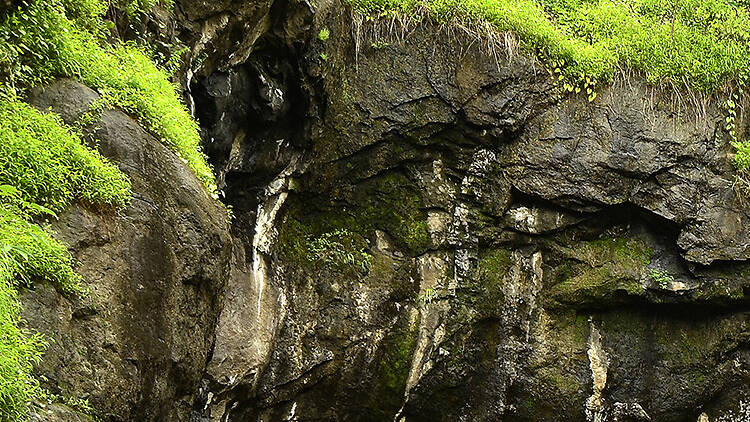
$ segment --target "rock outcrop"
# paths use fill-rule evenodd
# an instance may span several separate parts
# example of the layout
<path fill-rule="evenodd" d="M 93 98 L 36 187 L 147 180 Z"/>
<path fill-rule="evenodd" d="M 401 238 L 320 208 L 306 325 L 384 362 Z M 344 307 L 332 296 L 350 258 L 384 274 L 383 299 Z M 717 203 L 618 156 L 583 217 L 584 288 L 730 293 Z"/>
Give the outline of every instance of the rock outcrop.
<path fill-rule="evenodd" d="M 585 96 L 564 95 L 544 67 L 520 49 L 509 34 L 497 45 L 424 24 L 413 27 L 357 21 L 339 3 L 321 2 L 314 10 L 313 25 L 300 51 L 301 40 L 271 29 L 256 45 L 275 45 L 293 64 L 290 70 L 268 72 L 276 58 L 261 48 L 244 64 L 202 80 L 196 103 L 223 120 L 207 127 L 206 137 L 224 144 L 211 155 L 225 179 L 226 201 L 234 205 L 245 234 L 264 207 L 277 207 L 274 231 L 266 231 L 274 246 L 261 253 L 268 267 L 260 310 L 251 308 L 260 299 L 252 264 L 252 236 L 245 238 L 247 264 L 237 293 L 245 299 L 229 301 L 223 312 L 235 326 L 238 314 L 259 315 L 243 337 L 230 330 L 216 336 L 221 359 L 208 366 L 204 420 L 432 420 L 669 421 L 697 420 L 704 411 L 712 421 L 740 411 L 748 396 L 748 258 L 750 239 L 742 189 L 737 189 L 728 135 L 722 130 L 723 111 L 714 99 L 691 102 L 649 86 L 637 76 L 621 77 L 590 104 Z M 217 81 L 240 88 L 234 97 L 231 89 L 217 90 Z M 322 28 L 330 30 L 330 39 L 316 37 Z M 262 92 L 277 92 L 277 105 Z M 343 250 L 344 258 L 320 249 Z M 357 258 L 367 253 L 366 270 Z"/>
<path fill-rule="evenodd" d="M 22 295 L 25 318 L 29 326 L 51 339 L 50 345 L 37 369 L 45 388 L 55 394 L 87 400 L 106 421 L 148 421 L 187 420 L 192 409 L 206 363 L 210 355 L 224 286 L 229 273 L 231 242 L 223 208 L 211 198 L 186 165 L 157 140 L 121 111 L 107 109 L 100 118 L 93 134 L 103 155 L 116 164 L 132 181 L 134 194 L 131 203 L 122 211 L 92 209 L 75 204 L 52 225 L 53 233 L 70 248 L 89 293 L 87 297 L 66 297 L 48 285 L 37 285 Z M 51 107 L 72 124 L 99 95 L 74 81 L 61 80 L 31 94 L 30 102 L 41 109 Z"/>

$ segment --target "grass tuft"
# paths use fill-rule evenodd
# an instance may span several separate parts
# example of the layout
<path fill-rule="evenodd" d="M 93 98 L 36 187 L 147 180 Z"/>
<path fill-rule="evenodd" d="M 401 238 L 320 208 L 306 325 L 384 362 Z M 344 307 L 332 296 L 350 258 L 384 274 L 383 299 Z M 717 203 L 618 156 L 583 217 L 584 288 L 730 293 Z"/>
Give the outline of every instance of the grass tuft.
<path fill-rule="evenodd" d="M 29 285 L 38 279 L 53 283 L 65 294 L 82 293 L 81 277 L 72 270 L 72 259 L 65 246 L 54 239 L 35 222 L 44 217 L 54 217 L 75 199 L 95 205 L 122 207 L 128 202 L 130 195 L 130 184 L 126 176 L 97 153 L 83 145 L 79 134 L 62 123 L 58 116 L 48 113 L 42 113 L 28 105 L 13 99 L 0 100 L 0 357 L 0 422 L 23 421 L 28 411 L 28 402 L 41 394 L 38 382 L 31 374 L 33 366 L 39 359 L 45 347 L 44 339 L 40 335 L 20 328 L 19 309 L 16 286 L 20 283 Z"/>
<path fill-rule="evenodd" d="M 115 166 L 109 163 L 97 152 L 83 146 L 79 134 L 63 124 L 57 115 L 41 113 L 27 104 L 16 101 L 0 101 L 0 178 L 0 184 L 14 186 L 20 200 L 41 205 L 56 213 L 62 211 L 75 197 L 92 204 L 106 204 L 118 207 L 124 206 L 130 191 L 130 182 Z"/>
<path fill-rule="evenodd" d="M 96 206 L 123 207 L 129 202 L 131 185 L 126 176 L 95 151 L 84 146 L 79 132 L 63 123 L 57 115 L 41 112 L 17 99 L 29 87 L 49 82 L 56 77 L 72 77 L 99 91 L 103 95 L 97 104 L 118 106 L 129 113 L 187 163 L 211 193 L 215 194 L 214 178 L 199 145 L 198 125 L 190 115 L 164 72 L 156 67 L 137 46 L 129 44 L 106 44 L 107 25 L 103 17 L 112 6 L 126 11 L 129 17 L 146 12 L 159 3 L 169 7 L 174 0 L 50 0 L 21 0 L 18 7 L 0 18 L 0 358 L 0 422 L 15 422 L 27 419 L 29 402 L 42 396 L 38 381 L 32 375 L 33 367 L 39 360 L 47 344 L 40 335 L 21 328 L 17 286 L 43 280 L 52 283 L 65 294 L 84 294 L 79 275 L 74 272 L 71 257 L 65 246 L 53 238 L 38 223 L 47 218 L 54 218 L 75 200 Z"/>
<path fill-rule="evenodd" d="M 686 82 L 692 88 L 705 92 L 720 88 L 729 81 L 738 79 L 740 74 L 747 74 L 750 57 L 750 10 L 728 0 L 643 0 L 631 1 L 607 0 L 348 0 L 355 10 L 364 14 L 386 16 L 393 13 L 411 15 L 422 14 L 439 23 L 491 23 L 497 30 L 514 32 L 534 48 L 551 69 L 557 69 L 573 82 L 597 81 L 610 82 L 618 67 L 628 67 L 643 71 L 651 82 Z"/>
<path fill-rule="evenodd" d="M 7 267 L 20 279 L 28 283 L 35 278 L 54 282 L 66 293 L 79 292 L 78 284 L 80 277 L 72 271 L 70 258 L 64 246 L 55 241 L 34 222 L 43 218 L 54 218 L 75 199 L 89 204 L 122 208 L 129 202 L 131 185 L 128 178 L 98 153 L 84 146 L 78 133 L 63 123 L 58 116 L 50 113 L 43 113 L 20 101 L 2 100 L 0 105 L 0 251 Z"/>

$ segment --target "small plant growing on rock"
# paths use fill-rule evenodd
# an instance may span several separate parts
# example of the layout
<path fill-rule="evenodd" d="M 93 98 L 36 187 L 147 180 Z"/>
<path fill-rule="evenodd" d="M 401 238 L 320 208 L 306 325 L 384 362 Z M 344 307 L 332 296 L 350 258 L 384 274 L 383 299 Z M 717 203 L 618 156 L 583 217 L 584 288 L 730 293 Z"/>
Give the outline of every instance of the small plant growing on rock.
<path fill-rule="evenodd" d="M 423 308 L 429 304 L 434 300 L 436 299 L 438 295 L 436 290 L 432 288 L 427 288 L 424 293 L 420 296 L 419 300 Z"/>
<path fill-rule="evenodd" d="M 649 274 L 650 279 L 660 287 L 667 290 L 674 281 L 674 277 L 665 272 L 660 271 L 655 269 L 650 269 Z"/>
<path fill-rule="evenodd" d="M 319 40 L 324 42 L 328 40 L 330 36 L 330 32 L 328 28 L 322 28 L 318 34 L 318 38 Z"/>
<path fill-rule="evenodd" d="M 347 229 L 338 229 L 331 232 L 325 233 L 318 237 L 310 240 L 308 244 L 309 256 L 312 261 L 321 263 L 329 269 L 335 269 L 342 270 L 348 268 L 354 268 L 363 273 L 368 273 L 371 264 L 372 256 L 366 252 L 366 242 L 358 240 L 356 236 Z"/>

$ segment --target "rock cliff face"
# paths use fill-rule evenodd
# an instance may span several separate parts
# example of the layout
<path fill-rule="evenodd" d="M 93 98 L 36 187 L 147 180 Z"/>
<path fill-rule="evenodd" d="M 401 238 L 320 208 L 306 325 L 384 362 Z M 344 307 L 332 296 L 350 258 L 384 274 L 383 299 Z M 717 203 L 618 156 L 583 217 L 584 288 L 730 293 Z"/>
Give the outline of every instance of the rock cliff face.
<path fill-rule="evenodd" d="M 24 316 L 30 326 L 53 340 L 37 370 L 45 387 L 55 394 L 89 399 L 99 413 L 108 420 L 148 421 L 187 420 L 196 397 L 204 366 L 210 354 L 223 291 L 229 272 L 231 242 L 223 210 L 207 194 L 187 166 L 123 112 L 111 110 L 103 113 L 96 131 L 100 151 L 127 173 L 133 184 L 134 198 L 126 209 L 118 214 L 74 206 L 54 223 L 54 231 L 71 249 L 90 294 L 85 300 L 61 296 L 52 286 L 40 286 L 23 294 Z M 30 102 L 42 109 L 50 107 L 73 123 L 99 95 L 77 82 L 62 80 L 31 94 Z M 54 407 L 58 420 L 76 420 Z"/>
<path fill-rule="evenodd" d="M 94 294 L 91 303 L 70 302 L 47 287 L 26 294 L 28 323 L 57 339 L 40 368 L 53 387 L 86 396 L 113 421 L 583 421 L 750 421 L 750 228 L 746 192 L 737 178 L 718 100 L 651 88 L 637 75 L 622 75 L 590 104 L 584 96 L 563 95 L 545 69 L 509 35 L 475 37 L 449 28 L 359 20 L 337 1 L 204 2 L 184 0 L 178 3 L 176 30 L 192 47 L 194 61 L 182 79 L 202 125 L 206 150 L 216 169 L 223 201 L 235 210 L 231 227 L 182 164 L 120 112 L 107 112 L 98 131 L 102 151 L 133 178 L 136 198 L 124 215 L 102 215 L 75 207 L 55 227 L 71 247 Z M 57 107 L 71 117 L 96 94 L 64 81 L 33 97 L 34 104 Z"/>

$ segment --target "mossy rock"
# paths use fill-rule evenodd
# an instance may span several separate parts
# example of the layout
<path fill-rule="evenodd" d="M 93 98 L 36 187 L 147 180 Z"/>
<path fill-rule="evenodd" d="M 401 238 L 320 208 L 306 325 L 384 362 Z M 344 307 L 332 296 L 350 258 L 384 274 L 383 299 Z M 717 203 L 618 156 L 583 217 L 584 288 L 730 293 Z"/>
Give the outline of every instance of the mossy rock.
<path fill-rule="evenodd" d="M 588 315 L 567 311 L 553 314 L 542 314 L 539 319 L 540 324 L 535 331 L 535 347 L 530 359 L 529 369 L 509 395 L 509 402 L 514 403 L 516 409 L 509 412 L 507 421 L 552 421 L 575 420 L 572 415 L 581 414 L 586 399 L 590 393 L 591 385 L 589 363 L 587 354 L 589 329 Z"/>
<path fill-rule="evenodd" d="M 388 333 L 378 349 L 380 356 L 374 367 L 374 377 L 366 403 L 365 408 L 358 416 L 358 420 L 367 421 L 378 421 L 390 419 L 398 411 L 402 404 L 406 388 L 407 381 L 411 367 L 413 353 L 417 343 L 418 330 L 416 325 L 405 323 L 395 330 Z"/>
<path fill-rule="evenodd" d="M 281 251 L 284 257 L 300 265 L 314 263 L 315 259 L 311 254 L 312 243 L 329 233 L 349 233 L 350 241 L 345 242 L 349 247 L 346 253 L 361 254 L 369 245 L 369 239 L 373 238 L 376 230 L 380 230 L 390 235 L 398 248 L 413 256 L 421 255 L 429 248 L 431 241 L 427 228 L 427 216 L 418 190 L 405 176 L 398 174 L 390 174 L 356 187 L 343 204 L 339 201 L 322 199 L 318 196 L 309 198 L 302 196 L 297 197 L 295 203 L 287 210 L 279 237 Z"/>
<path fill-rule="evenodd" d="M 625 237 L 604 237 L 594 240 L 573 242 L 563 248 L 557 249 L 565 254 L 558 265 L 552 267 L 546 284 L 551 285 L 545 289 L 544 302 L 549 307 L 557 307 L 571 305 L 582 307 L 601 307 L 617 301 L 630 301 L 646 294 L 641 282 L 646 266 L 650 263 L 653 251 L 642 239 Z"/>
<path fill-rule="evenodd" d="M 459 305 L 478 318 L 497 317 L 501 316 L 504 300 L 503 283 L 512 266 L 511 251 L 506 249 L 491 249 L 481 253 L 477 265 L 474 276 L 465 280 L 456 291 L 456 298 Z"/>

